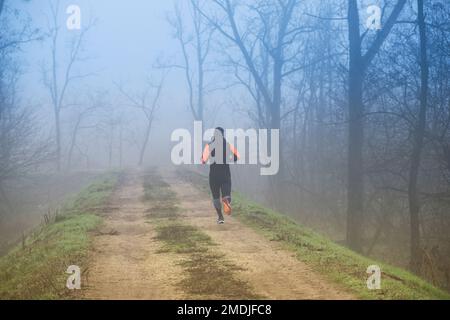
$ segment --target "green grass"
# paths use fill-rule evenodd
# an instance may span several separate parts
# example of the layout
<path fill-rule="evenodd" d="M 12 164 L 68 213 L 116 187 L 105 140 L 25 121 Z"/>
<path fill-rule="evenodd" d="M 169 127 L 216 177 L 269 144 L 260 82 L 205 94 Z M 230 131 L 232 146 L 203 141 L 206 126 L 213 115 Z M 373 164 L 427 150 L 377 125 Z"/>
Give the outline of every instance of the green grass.
<path fill-rule="evenodd" d="M 450 299 L 450 295 L 404 269 L 394 267 L 384 263 L 360 255 L 343 246 L 337 244 L 313 231 L 298 224 L 286 216 L 250 201 L 236 191 L 233 195 L 233 208 L 234 216 L 269 239 L 280 243 L 287 249 L 296 253 L 297 258 L 310 266 L 315 270 L 344 289 L 361 299 Z M 366 281 L 369 275 L 365 272 L 370 265 L 377 265 L 382 269 L 381 290 L 371 290 L 367 289 Z M 206 179 L 198 174 L 182 172 L 180 176 L 186 179 L 203 190 L 207 190 Z"/>
<path fill-rule="evenodd" d="M 297 257 L 344 288 L 346 288 L 360 298 L 365 299 L 449 299 L 450 296 L 446 293 L 409 272 L 360 255 L 331 241 L 307 228 L 301 226 L 285 216 L 256 204 L 246 199 L 241 194 L 234 194 L 233 205 L 235 216 L 246 224 L 259 231 L 271 240 L 280 242 L 296 253 Z M 366 283 L 368 276 L 366 271 L 369 265 L 378 265 L 382 272 L 381 290 L 368 290 Z"/>
<path fill-rule="evenodd" d="M 144 176 L 144 194 L 143 201 L 150 201 L 154 203 L 169 202 L 174 202 L 176 197 L 175 193 L 171 190 L 169 185 L 157 174 L 153 170 L 148 172 Z"/>
<path fill-rule="evenodd" d="M 146 218 L 151 219 L 175 219 L 179 217 L 179 209 L 177 206 L 177 202 L 176 195 L 167 183 L 157 174 L 155 170 L 150 170 L 145 173 L 143 182 L 144 192 L 143 201 L 150 206 L 146 211 Z"/>
<path fill-rule="evenodd" d="M 208 252 L 197 253 L 190 255 L 189 259 L 182 261 L 181 264 L 188 276 L 184 278 L 180 281 L 180 285 L 183 289 L 191 294 L 202 296 L 210 299 L 214 298 L 219 299 L 240 299 L 244 300 L 251 299 L 262 299 L 263 297 L 255 294 L 246 281 L 241 280 L 234 275 L 243 269 L 228 261 L 223 255 Z"/>
<path fill-rule="evenodd" d="M 161 241 L 165 244 L 160 252 L 189 253 L 195 253 L 207 251 L 207 246 L 214 245 L 210 237 L 193 226 L 187 225 L 174 221 L 168 222 L 160 222 L 156 227 L 157 235 L 154 239 Z"/>
<path fill-rule="evenodd" d="M 101 178 L 83 190 L 75 197 L 68 201 L 57 214 L 45 225 L 38 228 L 19 245 L 14 248 L 6 255 L 0 258 L 0 299 L 65 299 L 70 298 L 72 293 L 65 288 L 66 281 L 69 275 L 65 273 L 69 265 L 79 265 L 83 272 L 83 265 L 85 264 L 90 243 L 89 231 L 93 230 L 101 223 L 102 219 L 96 215 L 96 210 L 104 204 L 113 190 L 118 180 L 118 174 L 109 174 Z"/>
<path fill-rule="evenodd" d="M 173 205 L 174 204 L 170 204 L 164 205 L 159 203 L 146 210 L 146 218 L 151 219 L 174 219 L 179 217 L 179 208 Z"/>
<path fill-rule="evenodd" d="M 96 211 L 101 210 L 105 203 L 105 201 L 109 196 L 115 187 L 118 181 L 120 174 L 116 172 L 108 174 L 103 178 L 93 183 L 79 193 L 74 197 L 66 202 L 62 209 L 65 214 L 76 213 L 91 211 Z"/>

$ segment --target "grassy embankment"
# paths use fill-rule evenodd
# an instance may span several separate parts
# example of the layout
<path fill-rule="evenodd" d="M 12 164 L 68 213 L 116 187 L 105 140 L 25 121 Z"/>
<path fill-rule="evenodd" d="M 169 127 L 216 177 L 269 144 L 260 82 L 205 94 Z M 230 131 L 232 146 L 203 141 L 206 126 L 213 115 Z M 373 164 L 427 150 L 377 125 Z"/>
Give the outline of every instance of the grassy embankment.
<path fill-rule="evenodd" d="M 50 216 L 45 216 L 44 223 L 4 256 L 0 258 L 0 299 L 67 299 L 71 297 L 71 293 L 65 287 L 68 276 L 65 272 L 70 265 L 80 266 L 82 273 L 86 260 L 90 242 L 89 232 L 95 229 L 103 220 L 96 214 L 104 206 L 115 187 L 119 178 L 119 173 L 112 173 L 100 177 L 74 197 L 67 201 L 61 209 Z"/>
<path fill-rule="evenodd" d="M 450 299 L 450 295 L 404 269 L 391 266 L 382 262 L 371 259 L 356 253 L 343 246 L 337 244 L 310 229 L 300 225 L 284 215 L 264 207 L 247 199 L 236 191 L 233 195 L 233 209 L 235 217 L 261 234 L 272 241 L 277 241 L 286 249 L 295 252 L 298 259 L 309 265 L 319 273 L 361 299 Z M 368 290 L 366 282 L 368 277 L 366 271 L 369 265 L 378 265 L 382 272 L 380 290 Z M 208 193 L 207 178 L 191 171 L 179 171 L 180 176 L 202 190 Z"/>

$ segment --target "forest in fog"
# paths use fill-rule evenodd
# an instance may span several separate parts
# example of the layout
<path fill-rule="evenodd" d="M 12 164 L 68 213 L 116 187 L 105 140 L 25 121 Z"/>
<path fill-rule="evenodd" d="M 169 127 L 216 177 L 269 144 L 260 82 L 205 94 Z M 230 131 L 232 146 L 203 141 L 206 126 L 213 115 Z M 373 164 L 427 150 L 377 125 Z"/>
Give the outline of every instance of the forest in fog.
<path fill-rule="evenodd" d="M 78 1 L 0 0 L 0 232 L 5 232 L 26 198 L 21 189 L 44 182 L 62 184 L 90 173 L 122 168 L 170 165 L 170 131 L 182 127 L 192 131 L 193 121 L 203 121 L 204 127 L 280 129 L 280 171 L 276 176 L 263 177 L 250 165 L 233 167 L 237 189 L 362 254 L 405 267 L 444 289 L 450 290 L 450 2 L 445 0 L 174 0 L 159 4 L 136 1 L 136 7 L 122 1 L 80 1 L 79 8 L 67 8 Z M 81 8 L 80 29 L 70 20 L 77 12 Z M 132 21 L 121 16 L 138 12 L 143 19 Z M 109 42 L 107 59 L 97 50 Z M 12 230 L 18 239 L 23 231 L 16 223 Z M 142 25 L 142 29 L 133 36 L 133 28 Z M 101 28 L 107 22 L 116 28 Z M 149 29 L 159 37 L 153 41 Z"/>

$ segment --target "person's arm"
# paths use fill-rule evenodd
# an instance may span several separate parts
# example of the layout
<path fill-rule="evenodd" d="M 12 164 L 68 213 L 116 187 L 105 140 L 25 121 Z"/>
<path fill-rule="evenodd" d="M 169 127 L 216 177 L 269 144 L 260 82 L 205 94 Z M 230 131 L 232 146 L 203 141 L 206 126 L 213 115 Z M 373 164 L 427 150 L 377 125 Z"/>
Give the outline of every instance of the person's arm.
<path fill-rule="evenodd" d="M 233 155 L 233 161 L 236 162 L 240 159 L 240 155 L 236 148 L 231 144 L 229 144 L 230 149 Z"/>
<path fill-rule="evenodd" d="M 201 160 L 202 164 L 206 164 L 207 160 L 208 161 L 210 154 L 210 149 L 209 144 L 206 144 L 205 148 L 204 148 Z"/>

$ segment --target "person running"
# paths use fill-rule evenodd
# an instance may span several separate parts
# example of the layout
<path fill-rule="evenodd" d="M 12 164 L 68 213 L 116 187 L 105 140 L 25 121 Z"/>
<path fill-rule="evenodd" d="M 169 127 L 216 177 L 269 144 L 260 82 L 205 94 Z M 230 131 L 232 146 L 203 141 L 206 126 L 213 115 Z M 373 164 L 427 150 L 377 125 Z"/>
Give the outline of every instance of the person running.
<path fill-rule="evenodd" d="M 222 213 L 222 204 L 225 215 L 231 215 L 232 210 L 231 203 L 231 174 L 229 164 L 230 160 L 234 162 L 238 161 L 240 156 L 234 146 L 227 142 L 224 136 L 224 129 L 220 127 L 215 128 L 214 136 L 211 141 L 205 147 L 202 156 L 202 164 L 206 164 L 210 158 L 210 162 L 209 183 L 213 200 L 213 204 L 217 212 L 218 217 L 217 224 L 224 224 L 224 217 Z"/>

